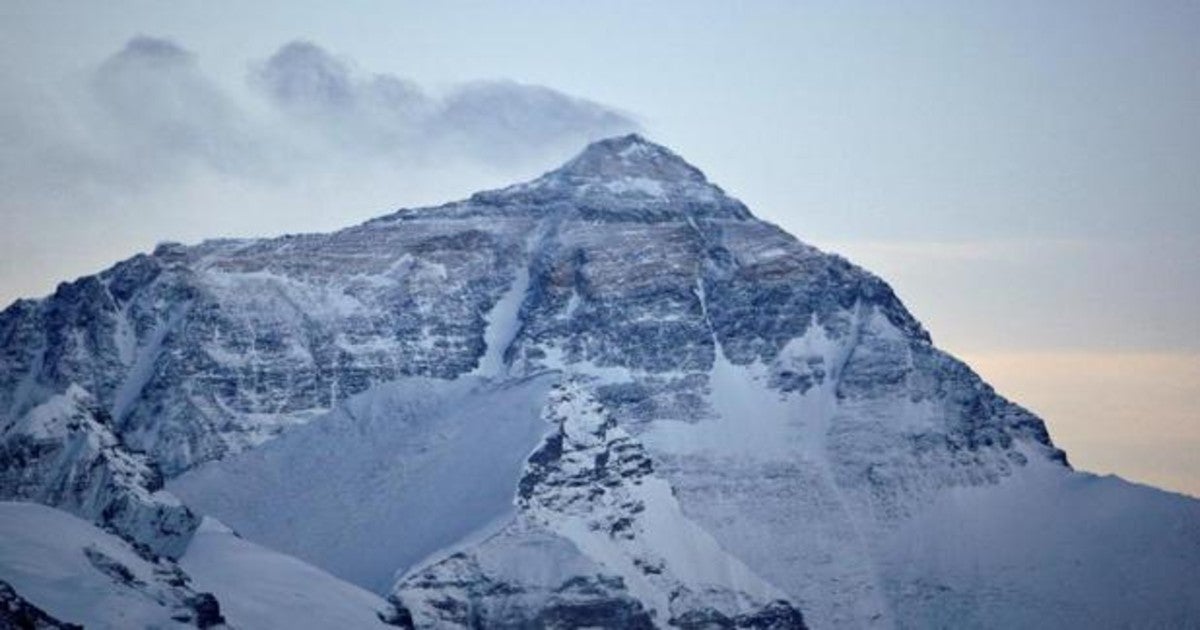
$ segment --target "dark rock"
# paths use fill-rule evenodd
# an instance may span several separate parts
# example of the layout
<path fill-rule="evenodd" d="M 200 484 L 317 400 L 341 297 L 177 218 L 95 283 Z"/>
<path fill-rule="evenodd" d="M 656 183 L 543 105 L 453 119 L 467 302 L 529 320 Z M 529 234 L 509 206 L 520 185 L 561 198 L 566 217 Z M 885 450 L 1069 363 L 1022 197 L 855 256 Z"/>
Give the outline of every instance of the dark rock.
<path fill-rule="evenodd" d="M 81 630 L 82 626 L 58 620 L 23 598 L 6 582 L 0 580 L 0 630 Z"/>
<path fill-rule="evenodd" d="M 193 622 L 197 627 L 202 629 L 217 626 L 225 623 L 218 601 L 213 594 L 205 592 L 196 594 L 187 600 L 188 605 L 194 613 Z"/>

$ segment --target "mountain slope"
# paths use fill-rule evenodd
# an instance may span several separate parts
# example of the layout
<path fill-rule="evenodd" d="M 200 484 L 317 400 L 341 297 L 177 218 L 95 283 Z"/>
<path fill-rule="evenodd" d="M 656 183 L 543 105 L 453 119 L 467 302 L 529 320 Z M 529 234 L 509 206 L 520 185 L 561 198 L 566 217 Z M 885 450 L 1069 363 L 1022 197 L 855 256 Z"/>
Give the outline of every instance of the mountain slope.
<path fill-rule="evenodd" d="M 371 628 L 382 630 L 390 626 L 383 620 L 393 612 L 383 598 L 340 580 L 317 568 L 296 559 L 244 540 L 217 521 L 206 519 L 198 529 L 179 565 L 191 578 L 195 588 L 210 591 L 221 604 L 223 614 L 229 625 L 238 628 Z"/>
<path fill-rule="evenodd" d="M 193 509 L 178 539 L 187 540 L 203 513 L 213 514 L 247 536 L 393 599 L 393 622 L 556 626 L 811 627 L 972 626 L 1183 625 L 1200 623 L 1200 596 L 1185 587 L 1200 578 L 1200 501 L 1074 472 L 1038 417 L 999 396 L 965 365 L 942 352 L 881 279 L 761 221 L 675 154 L 637 135 L 596 142 L 573 160 L 537 179 L 434 208 L 404 210 L 334 233 L 164 246 L 0 313 L 0 440 L 15 440 L 37 410 L 67 391 L 103 414 L 115 456 L 142 461 Z M 97 475 L 83 481 L 127 496 L 168 498 L 145 475 L 111 482 Z M 169 537 L 76 511 L 133 540 L 170 550 Z M 50 493 L 32 495 L 5 476 L 0 495 L 71 506 Z M 17 465 L 39 487 L 50 485 L 55 467 Z M 586 406 L 562 405 L 563 391 Z"/>
<path fill-rule="evenodd" d="M 188 577 L 170 561 L 147 559 L 122 540 L 62 511 L 31 503 L 0 502 L 0 581 L 9 585 L 17 595 L 59 623 L 80 624 L 90 628 L 211 626 L 221 622 L 220 613 L 213 605 L 211 595 L 200 594 L 190 587 Z M 0 622 L 11 620 L 0 611 Z"/>
<path fill-rule="evenodd" d="M 273 548 L 304 559 L 373 591 L 388 592 L 395 575 L 461 539 L 491 529 L 511 516 L 514 484 L 523 464 L 547 428 L 538 416 L 553 377 L 545 375 L 495 386 L 475 377 L 451 382 L 415 377 L 380 386 L 348 400 L 339 410 L 249 452 L 202 467 L 171 482 L 170 490 L 196 509 L 214 515 L 248 538 L 268 542 Z"/>
<path fill-rule="evenodd" d="M 50 621 L 94 628 L 143 628 L 210 627 L 255 628 L 278 627 L 309 628 L 386 628 L 381 616 L 391 610 L 382 598 L 340 581 L 311 566 L 243 540 L 216 521 L 205 520 L 178 563 L 163 559 L 150 559 L 124 541 L 60 510 L 30 503 L 0 502 L 0 583 L 7 584 L 25 606 L 40 610 Z M 21 618 L 9 616 L 0 608 L 0 628 Z"/>

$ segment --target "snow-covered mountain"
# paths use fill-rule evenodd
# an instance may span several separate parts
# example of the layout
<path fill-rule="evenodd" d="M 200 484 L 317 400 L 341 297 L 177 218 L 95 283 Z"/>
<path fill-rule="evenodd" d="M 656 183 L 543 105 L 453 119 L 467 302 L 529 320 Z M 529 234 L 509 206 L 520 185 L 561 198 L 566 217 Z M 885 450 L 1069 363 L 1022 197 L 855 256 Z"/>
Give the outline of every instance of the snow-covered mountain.
<path fill-rule="evenodd" d="M 535 180 L 434 208 L 401 211 L 334 233 L 165 245 L 0 312 L 0 500 L 37 502 L 58 510 L 3 503 L 0 516 L 7 531 L 69 531 L 71 535 L 14 537 L 0 544 L 0 600 L 69 623 L 129 625 L 110 615 L 115 596 L 84 600 L 54 589 L 53 575 L 107 586 L 180 623 L 260 627 L 398 626 L 511 628 L 1154 627 L 1200 627 L 1200 501 L 1072 470 L 1038 418 L 994 393 L 969 367 L 940 351 L 883 280 L 761 221 L 674 153 L 634 135 L 596 142 L 567 164 Z M 124 583 L 110 576 L 156 571 L 174 581 L 158 591 L 148 576 Z M 99 548 L 126 571 L 99 568 L 82 549 Z M 36 544 L 55 548 L 42 562 L 26 551 Z"/>

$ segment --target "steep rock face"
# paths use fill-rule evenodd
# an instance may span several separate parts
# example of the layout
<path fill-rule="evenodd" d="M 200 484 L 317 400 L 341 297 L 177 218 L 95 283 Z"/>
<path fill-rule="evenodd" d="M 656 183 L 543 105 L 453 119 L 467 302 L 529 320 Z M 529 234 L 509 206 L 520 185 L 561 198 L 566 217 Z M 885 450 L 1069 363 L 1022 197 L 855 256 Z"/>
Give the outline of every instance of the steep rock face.
<path fill-rule="evenodd" d="M 270 516 L 245 521 L 258 542 L 288 544 L 297 555 L 315 550 L 310 532 L 333 527 L 330 514 L 310 514 L 294 479 L 309 479 L 339 514 L 364 514 L 345 531 L 397 531 L 389 541 L 340 539 L 332 556 L 305 558 L 371 589 L 394 568 L 405 575 L 390 591 L 415 623 L 569 626 L 796 627 L 851 627 L 936 624 L 969 610 L 980 625 L 1003 626 L 1053 618 L 1064 624 L 1094 623 L 1096 606 L 1123 623 L 1166 623 L 1200 617 L 1200 598 L 1164 583 L 1142 608 L 1116 596 L 1142 578 L 1120 572 L 1129 538 L 1169 565 L 1176 583 L 1195 582 L 1200 511 L 1193 500 L 1157 496 L 1074 473 L 1038 418 L 999 396 L 965 365 L 940 351 L 882 280 L 834 255 L 820 252 L 754 216 L 677 155 L 636 135 L 594 143 L 573 161 L 537 179 L 434 208 L 403 210 L 333 234 L 167 245 L 66 285 L 42 301 L 19 301 L 0 314 L 0 430 L 11 432 L 44 405 L 78 387 L 116 442 L 113 458 L 140 459 L 232 524 L 253 502 L 245 487 L 272 498 Z M 1074 589 L 1031 578 L 1039 562 L 1030 554 L 1018 571 L 985 545 L 954 547 L 977 564 L 944 563 L 955 536 L 935 536 L 907 552 L 931 514 L 954 514 L 976 536 L 1022 550 L 1036 547 L 1006 532 L 1022 531 L 1022 510 L 1071 503 L 1068 497 L 1123 497 L 1122 506 L 1152 506 L 1158 525 L 1140 527 L 1134 512 L 1084 536 L 1058 532 L 1046 548 L 1080 550 L 1088 571 L 1071 573 L 1071 552 L 1059 558 L 1063 570 L 1095 587 Z M 448 479 L 465 461 L 488 462 L 488 513 L 504 517 L 489 526 L 455 521 L 463 533 L 425 561 L 431 525 L 451 512 L 397 479 Z M 519 407 L 547 408 L 542 445 L 524 411 L 511 418 L 520 435 L 489 454 L 501 391 L 521 392 Z M 3 492 L 70 508 L 61 495 L 19 493 L 15 487 L 52 487 L 55 466 L 19 466 L 5 474 Z M 414 510 L 383 510 L 366 490 L 342 491 L 365 470 L 399 471 L 354 487 L 386 489 Z M 543 402 L 529 380 L 559 377 L 584 407 L 565 412 L 560 392 Z M 958 501 L 1007 500 L 987 524 L 963 518 Z M 682 533 L 688 549 L 674 551 L 662 532 Z M 1006 576 L 1001 594 L 988 585 L 991 570 Z M 89 476 L 80 487 L 108 486 L 101 476 Z M 383 556 L 404 559 L 398 568 L 378 565 Z"/>
<path fill-rule="evenodd" d="M 168 476 L 265 441 L 285 427 L 324 413 L 336 402 L 377 384 L 411 374 L 450 378 L 471 370 L 483 351 L 483 317 L 512 280 L 516 253 L 529 221 L 513 221 L 514 234 L 481 220 L 488 230 L 434 222 L 405 229 L 352 229 L 332 235 L 291 237 L 272 241 L 218 241 L 191 248 L 168 244 L 97 275 L 64 286 L 42 303 L 18 302 L 0 318 L 6 356 L 0 367 L 6 422 L 15 422 L 25 411 L 73 383 L 92 391 L 130 447 L 147 452 Z"/>
<path fill-rule="evenodd" d="M 859 330 L 856 312 L 877 311 L 903 336 L 896 351 L 923 359 L 934 353 L 925 334 L 882 281 L 837 257 L 820 253 L 752 215 L 673 153 L 633 136 L 599 142 L 562 168 L 531 182 L 423 211 L 404 211 L 334 234 L 292 236 L 266 240 L 212 241 L 193 247 L 165 245 L 94 276 L 68 283 L 43 302 L 19 301 L 0 316 L 5 358 L 0 365 L 0 418 L 9 424 L 47 397 L 75 383 L 93 394 L 111 416 L 126 445 L 149 454 L 168 476 L 256 444 L 330 409 L 335 403 L 374 385 L 410 375 L 452 378 L 474 370 L 485 353 L 487 316 L 523 274 L 528 276 L 512 338 L 504 340 L 503 357 L 520 373 L 542 366 L 585 365 L 626 369 L 644 376 L 703 374 L 713 365 L 717 343 L 734 364 L 774 361 L 788 342 L 816 325 L 854 347 Z M 1041 423 L 1001 429 L 1048 445 Z M 985 426 L 993 414 L 982 391 L 978 400 L 963 401 Z M 909 384 L 907 366 L 890 366 L 885 376 Z M 961 439 L 975 443 L 971 420 L 958 427 Z M 676 398 L 696 394 L 696 387 L 666 388 Z M 978 382 L 965 368 L 955 379 Z M 806 377 L 784 370 L 779 379 L 801 379 Z M 931 381 L 925 389 L 954 385 Z"/>
<path fill-rule="evenodd" d="M 141 545 L 148 551 L 176 558 L 182 553 L 200 518 L 168 494 L 160 491 L 162 478 L 144 456 L 126 451 L 112 431 L 110 418 L 82 388 L 71 384 L 65 393 L 54 396 L 25 414 L 21 421 L 0 434 L 0 499 L 34 501 L 55 506 L 92 521 Z"/>
<path fill-rule="evenodd" d="M 568 382 L 553 389 L 543 415 L 554 428 L 530 459 L 518 483 L 516 520 L 498 534 L 472 548 L 460 551 L 401 580 L 391 596 L 422 627 L 651 627 L 658 626 L 804 629 L 803 615 L 786 601 L 786 595 L 762 580 L 740 561 L 724 552 L 712 537 L 684 516 L 667 483 L 654 475 L 652 464 L 641 445 L 618 426 L 614 418 L 578 383 Z"/>
<path fill-rule="evenodd" d="M 588 560 L 570 543 L 538 527 L 520 521 L 494 536 L 478 549 L 455 554 L 403 579 L 392 596 L 403 626 L 421 628 L 436 627 L 459 628 L 575 628 L 579 627 L 647 629 L 657 627 L 640 602 L 630 595 L 620 578 L 607 574 L 604 568 Z"/>

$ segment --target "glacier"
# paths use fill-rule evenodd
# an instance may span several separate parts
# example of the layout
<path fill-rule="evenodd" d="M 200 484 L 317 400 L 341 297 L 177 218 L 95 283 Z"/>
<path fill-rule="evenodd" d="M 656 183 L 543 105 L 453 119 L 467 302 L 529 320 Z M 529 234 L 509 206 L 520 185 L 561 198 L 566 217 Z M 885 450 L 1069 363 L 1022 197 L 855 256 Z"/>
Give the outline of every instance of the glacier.
<path fill-rule="evenodd" d="M 62 286 L 44 300 L 18 300 L 0 314 L 0 527 L 13 535 L 0 544 L 1 601 L 62 624 L 269 627 L 699 628 L 1198 627 L 1200 615 L 1200 500 L 1073 469 L 1040 418 L 1000 396 L 966 365 L 941 350 L 883 280 L 760 219 L 672 151 L 635 134 L 594 142 L 568 163 L 533 180 L 432 208 L 404 209 L 337 232 L 164 245 Z M 75 597 L 43 576 L 66 575 L 105 597 Z M 144 602 L 135 621 L 117 616 L 120 598 Z"/>

